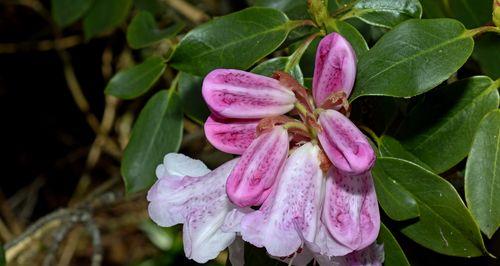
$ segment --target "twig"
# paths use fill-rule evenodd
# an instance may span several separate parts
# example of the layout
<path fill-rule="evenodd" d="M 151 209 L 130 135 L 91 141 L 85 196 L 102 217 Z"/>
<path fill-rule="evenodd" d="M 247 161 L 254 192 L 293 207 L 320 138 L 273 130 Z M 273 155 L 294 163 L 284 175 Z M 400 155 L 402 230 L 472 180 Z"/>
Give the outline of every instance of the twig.
<path fill-rule="evenodd" d="M 9 241 L 13 236 L 9 229 L 0 217 L 0 236 L 2 237 L 3 241 L 4 242 Z"/>
<path fill-rule="evenodd" d="M 45 266 L 49 266 L 54 265 L 55 257 L 56 259 L 57 252 L 61 243 L 64 239 L 68 233 L 72 229 L 74 224 L 72 222 L 68 222 L 64 224 L 60 228 L 53 233 L 52 242 L 50 246 L 44 259 L 43 265 Z"/>
<path fill-rule="evenodd" d="M 62 49 L 66 49 L 82 44 L 84 40 L 83 37 L 75 35 L 76 36 L 69 36 L 54 40 L 43 40 L 34 42 L 0 43 L 0 54 L 15 53 L 25 51 L 48 51 L 53 50 L 57 47 Z"/>
<path fill-rule="evenodd" d="M 95 222 L 91 216 L 89 216 L 87 220 L 85 222 L 85 227 L 90 236 L 91 236 L 92 240 L 93 251 L 91 259 L 91 265 L 93 266 L 97 266 L 101 265 L 103 258 L 103 250 L 100 232 L 99 229 L 95 223 Z"/>
<path fill-rule="evenodd" d="M 177 11 L 193 22 L 193 23 L 198 24 L 208 20 L 209 16 L 200 9 L 183 0 L 164 0 L 164 3 L 165 2 Z"/>
<path fill-rule="evenodd" d="M 72 230 L 67 238 L 67 240 L 63 248 L 62 254 L 59 261 L 58 266 L 67 266 L 69 265 L 78 245 L 80 236 L 81 236 L 81 228 L 78 227 L 74 229 L 76 230 Z"/>

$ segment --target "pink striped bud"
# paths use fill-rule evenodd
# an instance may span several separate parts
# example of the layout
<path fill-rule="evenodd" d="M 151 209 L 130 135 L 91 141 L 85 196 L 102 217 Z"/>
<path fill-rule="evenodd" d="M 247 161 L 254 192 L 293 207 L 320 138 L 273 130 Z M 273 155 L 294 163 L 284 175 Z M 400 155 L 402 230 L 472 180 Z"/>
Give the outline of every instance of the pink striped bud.
<path fill-rule="evenodd" d="M 284 128 L 277 126 L 270 131 L 263 134 L 253 141 L 252 143 L 243 154 L 238 163 L 229 176 L 227 181 L 226 188 L 229 199 L 236 205 L 242 207 L 260 205 L 267 198 L 287 156 L 289 145 L 288 134 Z"/>
<path fill-rule="evenodd" d="M 271 78 L 239 70 L 225 69 L 216 69 L 208 74 L 203 81 L 202 92 L 204 98 L 209 107 L 213 112 L 222 117 L 247 119 L 260 118 L 285 114 L 293 109 L 296 99 L 294 93 L 289 89 L 281 85 L 279 81 Z"/>
<path fill-rule="evenodd" d="M 318 133 L 318 137 L 325 153 L 335 167 L 349 174 L 360 174 L 370 170 L 374 163 L 376 158 L 373 150 L 363 133 L 346 117 L 340 113 L 334 110 L 326 110 L 319 115 L 319 122 L 323 130 Z"/>
<path fill-rule="evenodd" d="M 256 133 L 258 122 L 257 120 L 239 120 L 235 119 L 230 121 L 221 121 L 211 116 L 210 116 L 205 123 L 204 128 L 207 139 L 214 147 L 221 151 L 228 153 L 242 155 L 256 137 Z"/>
<path fill-rule="evenodd" d="M 331 33 L 321 40 L 317 49 L 313 81 L 313 95 L 316 105 L 320 107 L 323 103 L 332 93 L 341 91 L 345 93 L 347 98 L 350 95 L 355 81 L 356 71 L 356 56 L 353 49 L 347 40 L 337 33 Z"/>

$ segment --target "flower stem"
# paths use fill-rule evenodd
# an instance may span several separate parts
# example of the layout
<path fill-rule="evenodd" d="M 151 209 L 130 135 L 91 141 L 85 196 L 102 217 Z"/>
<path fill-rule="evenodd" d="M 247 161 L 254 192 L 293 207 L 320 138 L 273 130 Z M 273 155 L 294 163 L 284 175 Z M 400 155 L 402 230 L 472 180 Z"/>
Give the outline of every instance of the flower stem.
<path fill-rule="evenodd" d="M 376 142 L 377 146 L 380 146 L 380 139 L 376 134 L 374 131 L 367 127 L 363 125 L 359 125 L 358 127 L 363 130 L 370 135 L 371 138 Z"/>

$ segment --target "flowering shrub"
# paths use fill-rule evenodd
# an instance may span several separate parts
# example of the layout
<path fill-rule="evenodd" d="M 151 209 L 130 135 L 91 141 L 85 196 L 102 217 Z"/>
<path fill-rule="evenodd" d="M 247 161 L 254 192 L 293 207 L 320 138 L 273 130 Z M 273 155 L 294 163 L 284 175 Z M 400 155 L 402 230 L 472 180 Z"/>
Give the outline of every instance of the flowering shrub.
<path fill-rule="evenodd" d="M 236 155 L 233 159 L 211 171 L 201 162 L 176 153 L 168 153 L 156 170 L 157 181 L 148 191 L 149 215 L 160 226 L 183 224 L 184 251 L 187 257 L 201 263 L 215 258 L 228 246 L 232 263 L 238 265 L 247 261 L 243 246 L 263 248 L 271 258 L 302 266 L 314 260 L 321 265 L 382 265 L 404 265 L 408 262 L 390 231 L 380 222 L 379 203 L 388 219 L 406 223 L 399 231 L 421 245 L 445 255 L 470 257 L 488 254 L 479 230 L 491 237 L 500 224 L 495 186 L 484 186 L 498 180 L 495 142 L 498 125 L 498 82 L 484 76 L 462 78 L 457 73 L 471 55 L 477 36 L 500 31 L 494 26 L 472 23 L 467 28 L 455 19 L 421 19 L 422 7 L 418 1 L 355 1 L 344 3 L 311 0 L 300 4 L 287 1 L 256 1 L 256 6 L 215 19 L 189 31 L 165 60 L 153 59 L 119 74 L 108 85 L 107 93 L 128 98 L 143 93 L 163 70 L 167 63 L 181 73 L 169 92 L 158 92 L 146 106 L 137 123 L 123 162 L 122 169 L 129 192 L 147 188 L 152 181 L 151 172 L 160 153 L 175 152 L 178 148 L 180 121 L 176 84 L 179 88 L 186 115 L 203 125 L 206 138 L 219 151 Z M 464 170 L 461 162 L 468 155 L 464 182 L 467 208 L 453 186 L 444 178 L 449 173 Z M 144 73 L 135 83 L 134 91 L 124 89 L 126 76 L 138 75 L 135 71 Z M 278 56 L 262 62 L 263 57 L 288 46 L 289 56 Z M 363 27 L 358 21 L 373 25 L 363 36 L 357 31 Z M 161 133 L 146 140 L 149 128 Z M 199 76 L 202 84 L 199 88 L 189 74 Z M 140 39 L 134 31 L 129 31 L 129 41 Z M 200 93 L 208 108 L 195 108 L 193 104 L 201 105 Z M 369 50 L 366 40 L 369 35 L 373 44 Z M 156 119 L 155 110 L 165 115 Z M 192 91 L 188 99 L 184 90 Z M 140 14 L 133 20 L 140 20 L 144 14 Z M 429 9 L 438 7 L 426 4 Z M 250 72 L 246 71 L 259 62 Z"/>

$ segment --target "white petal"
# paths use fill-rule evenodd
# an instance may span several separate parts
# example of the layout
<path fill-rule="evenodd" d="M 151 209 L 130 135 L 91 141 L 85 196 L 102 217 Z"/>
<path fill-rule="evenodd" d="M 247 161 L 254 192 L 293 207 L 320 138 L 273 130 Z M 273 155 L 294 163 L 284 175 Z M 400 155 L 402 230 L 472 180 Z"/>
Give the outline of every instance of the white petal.
<path fill-rule="evenodd" d="M 265 247 L 268 253 L 273 256 L 282 257 L 292 255 L 302 244 L 302 238 L 312 242 L 316 234 L 316 229 L 319 219 L 321 199 L 320 199 L 323 175 L 318 157 L 319 147 L 308 143 L 296 150 L 286 162 L 275 189 L 258 211 L 252 212 L 243 218 L 241 225 L 243 239 L 258 247 Z"/>
<path fill-rule="evenodd" d="M 227 214 L 235 207 L 229 201 L 225 192 L 226 179 L 238 160 L 236 159 L 226 163 L 213 171 L 203 176 L 186 176 L 182 177 L 167 175 L 159 179 L 149 192 L 147 197 L 150 202 L 149 209 L 150 217 L 158 224 L 162 226 L 170 226 L 179 223 L 184 223 L 183 231 L 184 247 L 186 256 L 200 263 L 213 259 L 224 249 L 232 243 L 236 234 L 232 232 L 223 232 L 221 228 Z M 200 172 L 201 168 L 187 170 L 193 173 Z M 167 157 L 168 166 L 172 161 Z"/>
<path fill-rule="evenodd" d="M 164 156 L 163 164 L 158 166 L 156 170 L 156 174 L 158 178 L 161 178 L 168 175 L 173 176 L 177 176 L 181 177 L 186 176 L 191 176 L 193 177 L 202 176 L 207 174 L 211 171 L 207 167 L 202 161 L 191 158 L 182 154 L 176 153 L 170 153 Z"/>

